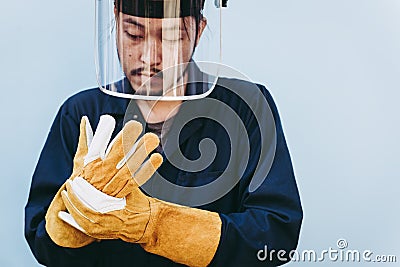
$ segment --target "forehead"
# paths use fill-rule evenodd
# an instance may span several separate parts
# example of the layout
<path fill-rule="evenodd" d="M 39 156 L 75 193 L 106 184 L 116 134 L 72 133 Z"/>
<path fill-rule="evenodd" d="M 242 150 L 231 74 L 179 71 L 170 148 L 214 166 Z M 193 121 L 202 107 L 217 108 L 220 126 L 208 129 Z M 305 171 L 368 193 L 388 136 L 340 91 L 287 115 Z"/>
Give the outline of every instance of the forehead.
<path fill-rule="evenodd" d="M 189 29 L 191 24 L 195 22 L 194 17 L 172 18 L 147 18 L 141 17 L 120 13 L 119 16 L 120 23 L 124 23 L 125 25 L 134 26 L 139 27 L 137 28 L 147 29 L 147 28 L 164 30 L 173 29 L 183 29 L 181 28 Z"/>

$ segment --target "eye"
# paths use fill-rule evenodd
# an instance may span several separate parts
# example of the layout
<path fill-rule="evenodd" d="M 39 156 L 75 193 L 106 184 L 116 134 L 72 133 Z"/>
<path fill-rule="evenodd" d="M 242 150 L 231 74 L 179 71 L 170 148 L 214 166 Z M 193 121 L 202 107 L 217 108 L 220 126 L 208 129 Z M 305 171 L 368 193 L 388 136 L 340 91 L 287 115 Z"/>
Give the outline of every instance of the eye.
<path fill-rule="evenodd" d="M 163 41 L 170 42 L 171 43 L 178 42 L 183 40 L 183 38 L 177 38 L 173 39 L 171 38 L 163 38 Z"/>
<path fill-rule="evenodd" d="M 125 33 L 129 39 L 133 40 L 134 41 L 139 41 L 145 38 L 144 37 L 144 36 L 140 34 L 129 33 L 128 31 L 125 31 Z"/>
<path fill-rule="evenodd" d="M 164 34 L 162 39 L 164 40 L 162 41 L 172 42 L 176 42 L 184 40 L 183 36 L 180 34 Z"/>

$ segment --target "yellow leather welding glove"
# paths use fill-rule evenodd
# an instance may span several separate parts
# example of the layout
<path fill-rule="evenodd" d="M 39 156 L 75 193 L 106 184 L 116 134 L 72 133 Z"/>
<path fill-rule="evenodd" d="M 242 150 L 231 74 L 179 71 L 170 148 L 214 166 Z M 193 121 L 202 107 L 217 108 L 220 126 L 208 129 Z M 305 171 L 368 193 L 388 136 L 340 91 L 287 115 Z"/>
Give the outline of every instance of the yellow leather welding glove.
<path fill-rule="evenodd" d="M 124 198 L 125 203 L 118 208 L 108 210 L 97 206 L 95 202 L 100 198 L 106 199 L 111 197 L 98 190 L 95 197 L 89 197 L 88 190 L 97 190 L 84 180 L 82 179 L 66 183 L 67 190 L 62 192 L 62 196 L 69 212 L 77 223 L 76 227 L 81 229 L 89 235 L 99 239 L 121 239 L 128 242 L 140 243 L 146 251 L 165 257 L 175 262 L 191 266 L 207 266 L 214 256 L 219 243 L 221 231 L 221 219 L 217 213 L 173 204 L 149 197 L 142 193 L 139 188 L 134 188 L 131 193 Z M 149 164 L 149 169 L 153 166 Z"/>

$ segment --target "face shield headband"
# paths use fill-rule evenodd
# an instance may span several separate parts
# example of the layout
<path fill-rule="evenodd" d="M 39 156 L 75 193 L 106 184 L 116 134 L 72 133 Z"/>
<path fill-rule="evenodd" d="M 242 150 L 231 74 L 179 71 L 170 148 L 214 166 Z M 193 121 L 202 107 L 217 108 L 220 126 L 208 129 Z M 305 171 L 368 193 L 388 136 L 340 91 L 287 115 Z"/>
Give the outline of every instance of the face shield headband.
<path fill-rule="evenodd" d="M 192 0 L 194 1 L 186 0 L 124 0 L 115 0 L 115 7 L 117 11 L 126 14 L 139 17 L 156 18 L 176 18 L 190 16 L 201 16 L 202 11 L 204 7 L 204 0 Z"/>

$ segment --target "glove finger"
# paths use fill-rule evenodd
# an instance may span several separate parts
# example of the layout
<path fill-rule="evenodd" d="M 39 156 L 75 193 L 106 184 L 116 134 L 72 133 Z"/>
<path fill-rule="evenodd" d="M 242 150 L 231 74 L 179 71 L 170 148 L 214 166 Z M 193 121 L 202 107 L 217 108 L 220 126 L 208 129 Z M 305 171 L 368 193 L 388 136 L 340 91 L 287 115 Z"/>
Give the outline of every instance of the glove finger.
<path fill-rule="evenodd" d="M 87 234 L 95 238 L 102 239 L 117 239 L 119 236 L 119 231 L 123 228 L 122 224 L 127 215 L 125 210 L 115 210 L 104 213 L 97 212 L 90 208 L 80 201 L 78 197 L 74 192 L 70 183 L 66 183 L 67 191 L 63 191 L 62 194 L 63 200 L 66 206 L 68 211 L 79 225 L 87 232 Z"/>
<path fill-rule="evenodd" d="M 116 197 L 123 198 L 121 197 L 126 197 L 128 195 L 136 188 L 137 188 L 135 183 L 134 182 L 130 182 L 128 183 L 127 183 L 125 187 L 122 188 L 119 192 L 115 192 Z"/>
<path fill-rule="evenodd" d="M 161 165 L 163 161 L 163 157 L 159 153 L 155 153 L 150 156 L 150 157 L 141 167 L 135 174 L 133 178 L 137 185 L 140 186 L 147 182 L 153 175 L 155 172 Z"/>
<path fill-rule="evenodd" d="M 131 174 L 135 174 L 146 158 L 159 144 L 159 140 L 158 136 L 152 133 L 146 133 L 139 141 L 139 143 L 137 148 L 133 155 L 129 158 L 126 164 Z"/>
<path fill-rule="evenodd" d="M 119 175 L 122 172 L 118 172 L 103 189 L 102 192 L 106 193 L 106 194 L 114 197 L 121 198 L 125 197 L 126 195 L 130 193 L 134 187 L 134 183 L 129 173 L 128 174 L 123 176 Z"/>
<path fill-rule="evenodd" d="M 142 131 L 142 125 L 138 122 L 133 120 L 126 123 L 121 132 L 119 132 L 117 136 L 110 144 L 106 152 L 104 162 L 108 165 L 115 167 L 122 158 L 127 155 L 134 145 L 140 135 Z"/>
<path fill-rule="evenodd" d="M 84 162 L 84 166 L 95 160 L 99 158 L 103 158 L 115 127 L 115 120 L 112 116 L 108 115 L 102 115 L 99 122 L 92 140 L 89 147 L 88 152 L 86 156 Z"/>
<path fill-rule="evenodd" d="M 123 130 L 119 132 L 115 139 L 112 141 L 108 148 L 104 159 L 101 165 L 101 173 L 105 174 L 107 175 L 102 175 L 92 176 L 89 181 L 91 183 L 97 188 L 107 194 L 112 195 L 115 190 L 120 191 L 123 186 L 127 183 L 127 179 L 121 182 L 114 179 L 114 182 L 107 188 L 105 188 L 111 181 L 120 168 L 118 164 L 121 164 L 125 159 L 131 153 L 130 150 L 136 147 L 135 143 L 140 134 L 142 130 L 142 125 L 138 122 L 134 121 L 130 121 L 124 126 Z M 117 185 L 123 183 L 119 188 L 115 188 Z"/>
<path fill-rule="evenodd" d="M 98 182 L 95 177 L 90 182 L 103 192 L 111 196 L 120 197 L 125 197 L 120 194 L 116 194 L 128 185 L 126 184 L 131 180 L 131 176 L 115 176 L 115 174 L 130 156 L 135 151 L 138 144 L 135 144 L 142 131 L 142 126 L 139 122 L 131 120 L 127 123 L 122 130 L 112 142 L 107 150 L 105 158 L 102 165 L 102 172 L 108 174 L 109 179 L 104 180 L 104 177 L 97 177 Z M 131 181 L 130 188 L 134 185 Z"/>
<path fill-rule="evenodd" d="M 116 198 L 108 195 L 101 191 L 97 189 L 83 178 L 79 177 L 68 183 L 71 187 L 73 193 L 81 203 L 91 210 L 99 213 L 104 214 L 110 211 L 119 210 L 124 209 L 126 202 L 124 198 Z"/>
<path fill-rule="evenodd" d="M 97 212 L 89 208 L 79 200 L 75 194 L 74 194 L 70 184 L 66 183 L 67 190 L 62 191 L 61 194 L 64 203 L 68 211 L 73 217 L 76 221 L 83 229 L 87 230 L 90 225 L 91 224 L 96 223 L 96 215 L 98 216 Z"/>
<path fill-rule="evenodd" d="M 80 127 L 80 132 L 77 149 L 74 158 L 74 173 L 78 174 L 83 167 L 84 163 L 84 157 L 87 155 L 88 151 L 88 147 L 93 137 L 93 132 L 89 121 L 86 115 L 81 118 Z"/>
<path fill-rule="evenodd" d="M 76 248 L 85 246 L 93 242 L 94 240 L 93 238 L 77 230 L 68 224 L 64 223 L 64 221 L 60 220 L 58 216 L 58 213 L 65 211 L 66 207 L 63 201 L 61 193 L 66 188 L 64 183 L 60 188 L 50 205 L 47 211 L 45 218 L 46 222 L 45 226 L 47 232 L 53 241 L 58 245 L 63 247 Z"/>
<path fill-rule="evenodd" d="M 62 211 L 61 210 L 58 214 L 58 218 L 69 224 L 69 225 L 82 232 L 83 233 L 87 232 L 75 221 L 75 220 L 69 213 Z"/>
<path fill-rule="evenodd" d="M 108 190 L 113 192 L 110 195 L 120 198 L 124 197 L 131 193 L 134 188 L 137 188 L 147 182 L 161 165 L 163 161 L 162 157 L 159 153 L 155 153 L 143 164 L 133 177 L 132 176 L 130 171 L 128 167 L 124 166 L 114 177 L 112 181 L 106 186 Z M 120 182 L 118 185 L 118 180 Z"/>
<path fill-rule="evenodd" d="M 72 200 L 74 199 L 73 194 L 69 194 L 67 191 L 63 191 L 61 195 L 64 202 L 70 215 L 72 215 L 73 218 L 78 225 L 85 231 L 86 235 L 87 235 L 93 238 L 100 239 L 111 239 L 98 232 L 101 232 L 96 222 L 88 217 L 87 215 L 76 207 L 76 203 L 74 204 L 75 201 L 80 201 L 78 200 Z"/>

